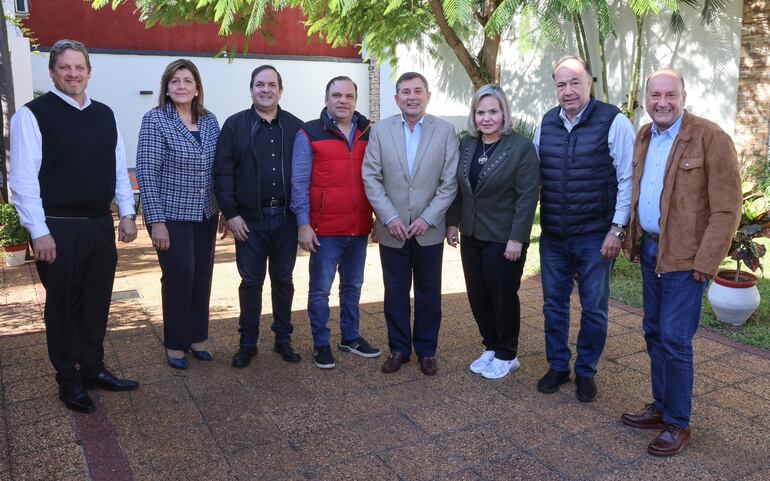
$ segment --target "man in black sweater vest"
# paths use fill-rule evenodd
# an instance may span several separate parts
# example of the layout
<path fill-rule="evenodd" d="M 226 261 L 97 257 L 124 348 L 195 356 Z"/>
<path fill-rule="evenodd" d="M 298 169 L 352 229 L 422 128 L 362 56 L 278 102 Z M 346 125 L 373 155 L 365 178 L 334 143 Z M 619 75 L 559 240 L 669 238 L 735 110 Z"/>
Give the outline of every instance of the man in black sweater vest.
<path fill-rule="evenodd" d="M 132 242 L 137 235 L 132 193 L 125 164 L 125 153 L 112 110 L 105 105 L 89 99 L 85 92 L 91 69 L 88 53 L 81 42 L 60 39 L 50 50 L 49 68 L 55 89 L 20 108 L 11 121 L 11 162 L 10 188 L 23 225 L 30 231 L 38 273 L 46 290 L 45 321 L 49 356 L 55 369 L 60 398 L 69 409 L 88 414 L 97 408 L 84 389 L 99 388 L 114 391 L 136 390 L 138 382 L 116 378 L 105 367 L 103 346 L 117 259 L 114 227 L 110 207 L 114 197 L 117 201 L 121 217 L 118 229 L 121 242 Z"/>

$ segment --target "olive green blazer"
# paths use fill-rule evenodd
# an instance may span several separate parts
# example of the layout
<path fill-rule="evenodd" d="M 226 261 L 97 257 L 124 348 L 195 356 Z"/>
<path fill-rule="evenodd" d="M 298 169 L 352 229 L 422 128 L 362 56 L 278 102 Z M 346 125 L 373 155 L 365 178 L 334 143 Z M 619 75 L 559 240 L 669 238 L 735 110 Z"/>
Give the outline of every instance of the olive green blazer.
<path fill-rule="evenodd" d="M 466 134 L 460 145 L 460 155 L 457 171 L 458 193 L 447 214 L 447 225 L 458 226 L 462 234 L 479 240 L 504 243 L 510 240 L 529 242 L 540 185 L 539 160 L 533 144 L 523 136 L 515 133 L 503 135 L 500 143 L 482 169 L 474 192 L 467 177 L 479 139 Z"/>

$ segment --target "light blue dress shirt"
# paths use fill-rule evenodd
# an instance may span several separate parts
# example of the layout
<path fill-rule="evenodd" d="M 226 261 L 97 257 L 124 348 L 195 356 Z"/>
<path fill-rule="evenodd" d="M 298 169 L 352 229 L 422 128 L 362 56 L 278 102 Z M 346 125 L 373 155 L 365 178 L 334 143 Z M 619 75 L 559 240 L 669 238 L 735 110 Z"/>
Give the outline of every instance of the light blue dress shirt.
<path fill-rule="evenodd" d="M 410 178 L 412 176 L 413 172 L 414 163 L 421 135 L 424 120 L 424 116 L 414 125 L 414 131 L 410 130 L 409 126 L 402 113 L 401 117 L 406 147 L 406 156 Z"/>
<path fill-rule="evenodd" d="M 616 176 L 618 184 L 615 211 L 612 222 L 621 225 L 627 225 L 630 217 L 630 208 L 632 192 L 633 158 L 633 149 L 635 138 L 635 134 L 633 126 L 626 116 L 619 112 L 611 124 L 608 133 L 608 140 L 609 154 L 613 161 L 613 165 L 616 170 Z M 587 105 L 575 118 L 573 122 L 569 121 L 564 111 L 560 108 L 560 117 L 565 127 L 569 133 L 580 121 Z M 539 156 L 540 131 L 543 125 L 539 124 L 533 137 L 533 143 Z"/>
<path fill-rule="evenodd" d="M 651 133 L 651 138 L 644 165 L 640 186 L 640 194 L 638 206 L 640 225 L 645 232 L 659 234 L 660 206 L 660 200 L 663 189 L 667 163 L 672 146 L 680 130 L 683 117 L 683 113 L 673 125 L 661 133 L 653 122 Z"/>

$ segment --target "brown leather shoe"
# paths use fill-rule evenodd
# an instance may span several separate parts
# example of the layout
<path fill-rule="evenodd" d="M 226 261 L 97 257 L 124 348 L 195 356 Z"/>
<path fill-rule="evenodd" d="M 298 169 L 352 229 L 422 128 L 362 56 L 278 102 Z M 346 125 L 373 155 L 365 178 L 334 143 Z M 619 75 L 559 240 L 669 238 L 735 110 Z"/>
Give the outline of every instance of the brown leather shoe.
<path fill-rule="evenodd" d="M 395 372 L 399 370 L 402 364 L 406 363 L 409 359 L 402 353 L 397 351 L 393 351 L 390 355 L 388 359 L 384 362 L 381 369 L 383 373 L 390 374 Z"/>
<path fill-rule="evenodd" d="M 638 414 L 630 413 L 626 413 L 622 414 L 621 419 L 622 423 L 631 427 L 639 429 L 655 429 L 662 430 L 667 428 L 667 424 L 663 420 L 663 413 L 655 408 L 654 403 L 650 403 L 645 406 L 644 412 Z"/>
<path fill-rule="evenodd" d="M 659 434 L 648 446 L 647 450 L 649 454 L 657 456 L 672 456 L 680 453 L 691 441 L 691 432 L 689 428 L 679 428 L 678 426 L 668 425 L 666 429 Z"/>
<path fill-rule="evenodd" d="M 437 371 L 437 365 L 436 361 L 434 357 L 424 357 L 419 359 L 420 364 L 420 368 L 423 374 L 430 376 L 436 375 Z"/>

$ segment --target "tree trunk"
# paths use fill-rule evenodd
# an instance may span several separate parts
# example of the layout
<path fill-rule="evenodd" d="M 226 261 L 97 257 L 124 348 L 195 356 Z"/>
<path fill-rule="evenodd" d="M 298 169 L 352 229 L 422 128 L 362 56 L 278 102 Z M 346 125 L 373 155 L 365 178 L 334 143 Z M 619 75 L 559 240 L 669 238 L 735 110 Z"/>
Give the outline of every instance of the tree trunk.
<path fill-rule="evenodd" d="M 487 71 L 481 67 L 467 49 L 463 42 L 449 24 L 443 12 L 441 0 L 430 0 L 430 4 L 433 15 L 445 40 L 470 78 L 475 89 L 491 81 L 495 75 L 489 76 Z M 495 63 L 491 63 L 493 71 L 494 73 Z M 492 60 L 496 63 L 496 56 Z"/>
<path fill-rule="evenodd" d="M 584 26 L 580 15 L 577 11 L 574 15 L 574 21 L 576 32 L 576 36 L 578 40 L 578 46 L 582 45 L 581 50 L 582 50 L 581 57 L 584 59 L 593 73 L 593 71 L 588 43 Z M 590 95 L 595 95 L 594 88 L 594 84 L 592 83 Z"/>
<path fill-rule="evenodd" d="M 625 114 L 633 124 L 636 120 L 637 104 L 637 98 L 639 90 L 641 70 L 644 16 L 636 16 L 637 31 L 635 41 L 633 54 L 632 73 L 626 103 L 626 109 Z"/>
<path fill-rule="evenodd" d="M 606 58 L 605 49 L 605 37 L 600 32 L 598 36 L 599 40 L 600 62 L 602 85 L 602 93 L 604 102 L 609 103 L 608 87 Z"/>
<path fill-rule="evenodd" d="M 15 111 L 13 80 L 11 69 L 10 56 L 7 39 L 8 39 L 6 23 L 2 2 L 0 2 L 0 110 L 2 110 L 2 115 L 0 115 L 0 201 L 4 202 L 8 200 L 8 179 L 7 175 L 8 171 L 9 151 L 8 131 L 10 126 L 9 120 Z"/>

